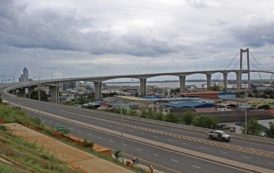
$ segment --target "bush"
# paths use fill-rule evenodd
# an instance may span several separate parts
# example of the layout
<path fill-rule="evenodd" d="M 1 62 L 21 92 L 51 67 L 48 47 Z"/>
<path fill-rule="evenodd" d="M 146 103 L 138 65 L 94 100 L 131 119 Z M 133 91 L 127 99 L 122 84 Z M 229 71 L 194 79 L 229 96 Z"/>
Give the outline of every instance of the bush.
<path fill-rule="evenodd" d="M 115 157 L 115 159 L 120 159 L 118 158 L 122 157 L 121 152 L 122 151 L 119 150 L 115 151 L 114 155 Z"/>
<path fill-rule="evenodd" d="M 179 119 L 174 115 L 172 114 L 168 114 L 166 117 L 166 121 L 169 122 L 178 123 Z"/>
<path fill-rule="evenodd" d="M 248 121 L 247 124 L 247 134 L 252 135 L 258 135 L 260 134 L 262 130 L 261 126 L 256 119 L 252 119 Z M 245 126 L 242 130 L 242 133 L 245 133 Z"/>
<path fill-rule="evenodd" d="M 92 148 L 94 144 L 94 143 L 89 141 L 86 139 L 84 139 L 84 143 L 83 141 L 84 147 L 88 148 Z"/>
<path fill-rule="evenodd" d="M 183 123 L 187 125 L 191 125 L 193 120 L 194 120 L 194 114 L 191 112 L 186 112 L 183 116 L 182 121 L 183 119 Z"/>
<path fill-rule="evenodd" d="M 270 109 L 270 105 L 265 104 L 263 105 L 258 106 L 257 110 L 258 109 L 270 110 L 268 109 Z"/>
<path fill-rule="evenodd" d="M 274 138 L 274 123 L 273 122 L 269 122 L 269 128 L 266 132 L 266 136 L 272 138 Z"/>
<path fill-rule="evenodd" d="M 218 124 L 216 119 L 214 117 L 204 116 L 198 116 L 196 117 L 195 117 L 192 123 L 195 126 L 201 127 L 208 128 L 216 129 Z"/>
<path fill-rule="evenodd" d="M 1 125 L 0 126 L 0 130 L 3 131 L 7 131 L 7 128 L 5 126 Z"/>

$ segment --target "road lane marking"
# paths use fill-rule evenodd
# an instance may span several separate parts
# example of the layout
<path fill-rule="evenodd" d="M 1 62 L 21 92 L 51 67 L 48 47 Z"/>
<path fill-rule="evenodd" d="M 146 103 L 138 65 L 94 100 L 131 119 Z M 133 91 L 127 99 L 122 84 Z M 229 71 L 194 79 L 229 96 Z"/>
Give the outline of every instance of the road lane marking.
<path fill-rule="evenodd" d="M 199 169 L 202 168 L 196 165 L 192 165 L 192 167 Z"/>
<path fill-rule="evenodd" d="M 242 156 L 242 158 L 248 159 L 252 159 L 250 157 L 246 156 Z"/>
<path fill-rule="evenodd" d="M 161 156 L 159 154 L 155 153 L 154 153 L 152 155 L 157 157 Z"/>
<path fill-rule="evenodd" d="M 178 163 L 179 161 L 175 159 L 171 159 L 171 161 Z"/>
<path fill-rule="evenodd" d="M 219 152 L 224 153 L 222 154 L 227 154 L 227 152 L 220 150 Z"/>

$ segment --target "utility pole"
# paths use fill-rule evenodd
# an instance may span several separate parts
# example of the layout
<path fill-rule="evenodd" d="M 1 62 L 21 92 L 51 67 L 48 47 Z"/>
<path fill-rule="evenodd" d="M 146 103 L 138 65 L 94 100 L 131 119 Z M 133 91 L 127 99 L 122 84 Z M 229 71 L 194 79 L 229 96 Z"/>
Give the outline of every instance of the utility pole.
<path fill-rule="evenodd" d="M 123 108 L 121 103 L 120 107 L 120 111 L 121 123 L 121 137 L 122 151 L 122 162 L 124 165 L 124 126 L 123 113 L 122 114 Z"/>

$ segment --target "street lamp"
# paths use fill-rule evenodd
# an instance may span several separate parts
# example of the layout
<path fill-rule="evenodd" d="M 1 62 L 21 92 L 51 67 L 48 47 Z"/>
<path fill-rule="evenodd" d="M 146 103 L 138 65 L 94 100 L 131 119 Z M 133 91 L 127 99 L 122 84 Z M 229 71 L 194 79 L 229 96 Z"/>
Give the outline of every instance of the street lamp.
<path fill-rule="evenodd" d="M 41 96 L 40 83 L 40 73 L 38 76 L 38 100 L 41 101 Z M 35 76 L 32 78 L 37 79 L 37 77 Z"/>
<path fill-rule="evenodd" d="M 121 126 L 121 137 L 122 151 L 122 162 L 124 165 L 124 127 L 123 112 L 123 104 L 121 104 L 120 107 L 120 112 Z"/>

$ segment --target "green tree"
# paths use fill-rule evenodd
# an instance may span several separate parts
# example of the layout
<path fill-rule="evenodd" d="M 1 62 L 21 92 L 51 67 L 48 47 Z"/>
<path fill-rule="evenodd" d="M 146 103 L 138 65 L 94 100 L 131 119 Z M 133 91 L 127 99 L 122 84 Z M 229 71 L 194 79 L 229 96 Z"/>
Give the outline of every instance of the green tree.
<path fill-rule="evenodd" d="M 166 117 L 166 121 L 169 122 L 178 123 L 179 120 L 178 119 L 175 115 L 171 114 L 168 114 Z"/>
<path fill-rule="evenodd" d="M 198 116 L 196 117 L 195 117 L 192 123 L 195 126 L 203 127 L 205 128 L 209 128 L 216 129 L 218 124 L 216 118 L 208 116 Z"/>
<path fill-rule="evenodd" d="M 211 87 L 211 90 L 214 91 L 220 91 L 221 90 L 220 86 L 216 85 L 215 85 Z"/>
<path fill-rule="evenodd" d="M 272 138 L 274 138 L 274 123 L 273 122 L 269 122 L 269 128 L 266 132 L 266 136 Z"/>
<path fill-rule="evenodd" d="M 270 105 L 265 104 L 263 105 L 258 106 L 257 110 L 258 109 L 262 109 L 269 110 L 270 109 Z"/>
<path fill-rule="evenodd" d="M 118 159 L 122 157 L 122 154 L 120 150 L 118 150 L 114 152 L 115 159 Z"/>
<path fill-rule="evenodd" d="M 261 126 L 256 119 L 252 119 L 248 121 L 247 124 L 247 134 L 252 135 L 259 135 L 261 132 L 262 131 Z M 242 130 L 243 133 L 245 133 L 245 126 Z"/>
<path fill-rule="evenodd" d="M 183 119 L 184 124 L 188 125 L 192 125 L 191 124 L 194 119 L 194 115 L 193 112 L 187 111 L 189 112 L 186 112 L 183 116 L 182 121 Z"/>

